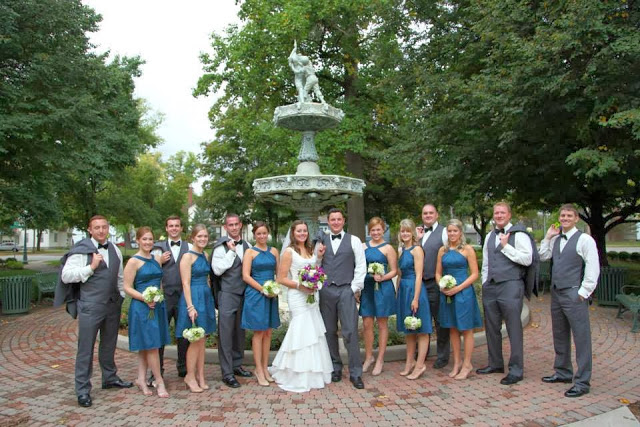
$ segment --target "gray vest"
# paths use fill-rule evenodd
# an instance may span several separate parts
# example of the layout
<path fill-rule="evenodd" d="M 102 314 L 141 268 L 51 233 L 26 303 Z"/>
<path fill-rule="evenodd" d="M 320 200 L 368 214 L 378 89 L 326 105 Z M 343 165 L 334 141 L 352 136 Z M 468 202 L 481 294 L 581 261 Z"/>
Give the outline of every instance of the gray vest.
<path fill-rule="evenodd" d="M 188 242 L 181 240 L 180 249 L 177 260 L 174 261 L 173 254 L 168 261 L 162 265 L 163 273 L 163 277 L 162 282 L 165 293 L 169 295 L 182 292 L 182 284 L 179 267 L 180 261 L 183 255 L 188 252 Z M 171 252 L 169 239 L 156 244 L 156 247 L 160 249 L 163 253 L 167 251 Z"/>
<path fill-rule="evenodd" d="M 242 262 L 238 256 L 236 256 L 231 267 L 224 272 L 220 277 L 220 287 L 221 291 L 241 295 L 245 293 L 246 285 L 242 278 Z M 249 245 L 243 240 L 243 248 L 244 254 L 249 249 Z M 228 252 L 228 248 L 225 243 L 223 246 L 226 253 Z"/>
<path fill-rule="evenodd" d="M 121 297 L 118 288 L 118 274 L 120 265 L 120 261 L 113 243 L 109 242 L 108 248 L 109 260 L 109 267 L 102 261 L 88 280 L 80 286 L 80 300 L 82 301 L 103 303 L 120 301 Z M 85 246 L 89 244 L 93 246 L 91 239 L 84 239 L 77 244 Z M 87 265 L 91 264 L 92 255 L 88 255 Z"/>
<path fill-rule="evenodd" d="M 442 238 L 442 234 L 444 227 L 440 224 L 438 224 L 427 239 L 422 247 L 424 252 L 423 280 L 426 280 L 435 278 L 435 271 L 439 249 L 443 246 Z"/>
<path fill-rule="evenodd" d="M 338 285 L 350 285 L 354 278 L 355 262 L 355 255 L 351 243 L 351 235 L 345 232 L 341 240 L 341 242 L 336 253 L 334 255 L 331 245 L 331 235 L 325 235 L 324 240 L 324 244 L 326 248 L 322 263 L 322 265 L 328 278 L 329 283 L 334 283 Z"/>
<path fill-rule="evenodd" d="M 580 286 L 582 282 L 584 271 L 584 261 L 577 252 L 577 243 L 582 232 L 578 230 L 574 234 L 565 244 L 561 253 L 560 250 L 560 236 L 556 240 L 552 252 L 552 268 L 551 277 L 553 286 L 558 289 L 569 288 L 576 286 Z"/>
<path fill-rule="evenodd" d="M 511 280 L 522 280 L 525 275 L 526 268 L 512 261 L 501 252 L 501 246 L 495 244 L 496 234 L 493 230 L 488 236 L 487 248 L 488 256 L 488 271 L 487 282 L 493 281 L 499 283 Z M 515 233 L 511 233 L 508 242 L 511 245 L 515 247 Z"/>

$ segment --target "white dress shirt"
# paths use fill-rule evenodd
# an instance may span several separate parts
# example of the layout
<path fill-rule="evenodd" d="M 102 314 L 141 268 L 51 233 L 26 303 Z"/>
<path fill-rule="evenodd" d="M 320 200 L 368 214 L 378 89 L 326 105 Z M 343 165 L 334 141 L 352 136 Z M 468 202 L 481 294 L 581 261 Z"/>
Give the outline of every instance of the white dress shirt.
<path fill-rule="evenodd" d="M 89 254 L 74 254 L 68 258 L 62 271 L 61 278 L 63 283 L 75 283 L 79 282 L 84 283 L 94 274 L 94 271 L 88 263 L 89 261 Z M 122 255 L 118 247 L 111 242 L 108 243 L 113 246 L 120 261 L 118 276 L 118 281 L 117 285 L 121 296 L 125 297 L 123 282 L 123 262 Z M 98 249 L 98 253 L 103 256 L 103 259 L 108 268 L 109 264 L 109 253 L 107 249 L 102 248 Z M 92 243 L 94 244 L 97 249 L 98 243 L 95 239 L 91 238 Z"/>
<path fill-rule="evenodd" d="M 364 249 L 361 240 L 357 237 L 351 234 L 351 245 L 355 258 L 354 278 L 351 284 L 351 288 L 354 293 L 360 292 L 364 287 L 364 282 L 367 270 L 366 258 Z M 330 235 L 331 240 L 331 249 L 334 255 L 336 253 L 345 235 L 344 229 L 338 234 L 342 235 L 340 239 L 332 239 Z M 329 248 L 325 249 L 329 251 Z"/>
<path fill-rule="evenodd" d="M 579 295 L 586 299 L 592 294 L 596 287 L 598 278 L 600 271 L 599 259 L 596 242 L 590 235 L 583 233 L 579 237 L 576 246 L 576 250 L 578 254 L 585 262 L 584 275 L 580 288 L 578 291 Z M 546 238 L 542 240 L 539 252 L 541 261 L 545 261 L 551 259 L 554 245 L 560 235 L 557 235 L 548 240 Z M 567 239 L 560 239 L 559 244 L 559 251 L 562 252 L 568 240 L 576 233 L 577 229 L 574 227 L 566 233 Z"/>
<path fill-rule="evenodd" d="M 501 253 L 513 262 L 526 267 L 532 264 L 533 248 L 529 236 L 521 232 L 517 232 L 515 235 L 515 247 L 507 243 L 504 248 L 501 249 Z M 488 261 L 489 263 L 488 246 L 489 236 L 486 237 L 483 247 L 483 259 L 481 273 L 481 278 L 483 285 L 486 281 L 488 276 Z M 498 234 L 495 234 L 495 248 L 501 247 L 500 238 Z M 513 225 L 509 222 L 505 227 L 505 234 Z"/>
<path fill-rule="evenodd" d="M 237 256 L 242 264 L 244 252 L 243 244 L 236 245 L 235 250 L 226 251 L 225 246 L 226 242 L 214 248 L 214 250 L 211 261 L 212 268 L 215 275 L 220 276 L 225 273 L 232 266 Z"/>
<path fill-rule="evenodd" d="M 444 246 L 448 246 L 448 237 L 446 227 L 443 227 L 442 237 L 442 241 Z M 421 246 L 424 246 L 425 242 L 429 238 L 433 231 L 429 231 L 425 233 L 424 234 L 421 241 Z M 432 226 L 433 230 L 435 230 L 438 225 L 438 224 L 437 220 Z"/>

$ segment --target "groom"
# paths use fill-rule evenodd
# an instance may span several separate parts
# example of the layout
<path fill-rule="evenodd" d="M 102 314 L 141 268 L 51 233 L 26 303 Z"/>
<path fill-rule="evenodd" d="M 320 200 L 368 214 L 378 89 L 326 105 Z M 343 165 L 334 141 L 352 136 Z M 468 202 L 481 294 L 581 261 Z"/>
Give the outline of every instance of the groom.
<path fill-rule="evenodd" d="M 334 208 L 329 210 L 328 219 L 331 235 L 325 235 L 323 240 L 326 250 L 323 258 L 322 265 L 328 278 L 329 283 L 320 290 L 320 309 L 326 329 L 326 337 L 333 364 L 332 382 L 339 382 L 342 377 L 342 362 L 339 352 L 337 329 L 339 319 L 341 327 L 341 333 L 348 352 L 350 380 L 355 388 L 363 390 L 362 369 L 358 336 L 358 312 L 356 304 L 359 300 L 366 273 L 366 260 L 362 243 L 358 237 L 344 232 L 345 218 L 343 213 L 340 209 Z"/>

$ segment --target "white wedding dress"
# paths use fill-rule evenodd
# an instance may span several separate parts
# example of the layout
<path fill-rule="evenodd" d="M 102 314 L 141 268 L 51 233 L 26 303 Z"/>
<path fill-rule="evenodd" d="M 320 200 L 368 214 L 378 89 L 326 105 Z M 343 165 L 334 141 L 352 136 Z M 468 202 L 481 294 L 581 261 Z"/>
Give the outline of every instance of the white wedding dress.
<path fill-rule="evenodd" d="M 331 381 L 333 366 L 325 336 L 326 329 L 318 305 L 319 296 L 316 291 L 315 297 L 316 301 L 311 304 L 306 302 L 308 295 L 295 289 L 287 289 L 287 297 L 291 318 L 286 335 L 269 371 L 281 389 L 292 392 L 306 392 L 314 388 L 322 388 Z M 298 271 L 308 264 L 315 265 L 316 257 L 305 259 L 291 248 L 287 248 L 292 254 L 292 261 L 288 277 L 297 282 Z"/>

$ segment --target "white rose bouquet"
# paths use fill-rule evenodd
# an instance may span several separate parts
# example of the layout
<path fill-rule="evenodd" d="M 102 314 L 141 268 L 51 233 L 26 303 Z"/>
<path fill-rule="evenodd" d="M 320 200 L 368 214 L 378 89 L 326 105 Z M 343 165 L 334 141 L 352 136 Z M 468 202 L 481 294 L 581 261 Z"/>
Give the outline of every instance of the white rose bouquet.
<path fill-rule="evenodd" d="M 268 280 L 262 285 L 263 289 L 262 292 L 265 296 L 270 297 L 274 297 L 280 295 L 282 292 L 281 285 L 277 282 L 273 280 Z"/>
<path fill-rule="evenodd" d="M 438 283 L 441 290 L 450 289 L 454 288 L 457 284 L 456 280 L 453 276 L 449 275 L 445 275 L 440 279 L 439 283 Z M 451 297 L 447 296 L 447 300 L 446 301 L 447 303 L 451 303 Z"/>
<path fill-rule="evenodd" d="M 368 273 L 373 275 L 377 274 L 381 275 L 385 274 L 385 269 L 383 264 L 377 262 L 373 262 L 368 265 Z M 379 282 L 375 281 L 375 291 L 379 291 Z"/>
<path fill-rule="evenodd" d="M 154 286 L 148 286 L 142 293 L 143 298 L 145 303 L 159 303 L 164 301 L 164 295 L 162 290 Z M 154 319 L 155 315 L 155 310 L 150 308 L 148 319 Z"/>
<path fill-rule="evenodd" d="M 191 343 L 195 342 L 205 337 L 205 331 L 202 327 L 198 327 L 194 325 L 193 323 L 191 328 L 184 329 L 182 333 L 182 337 L 186 339 Z"/>
<path fill-rule="evenodd" d="M 421 319 L 414 316 L 406 316 L 404 320 L 404 324 L 406 329 L 411 330 L 416 330 L 420 328 L 421 328 L 422 324 Z"/>

